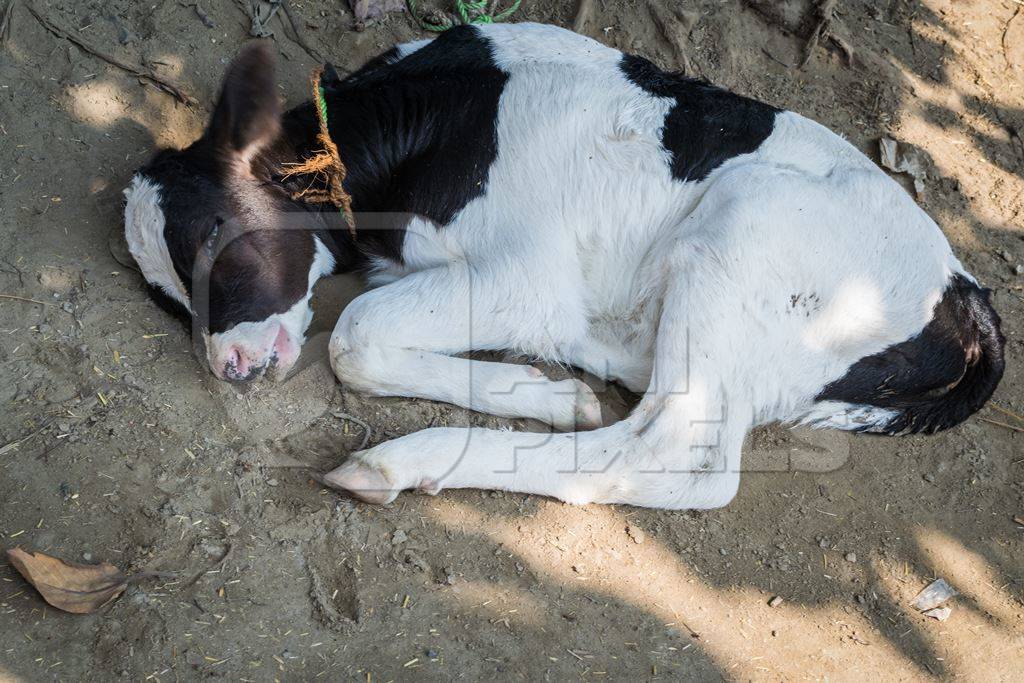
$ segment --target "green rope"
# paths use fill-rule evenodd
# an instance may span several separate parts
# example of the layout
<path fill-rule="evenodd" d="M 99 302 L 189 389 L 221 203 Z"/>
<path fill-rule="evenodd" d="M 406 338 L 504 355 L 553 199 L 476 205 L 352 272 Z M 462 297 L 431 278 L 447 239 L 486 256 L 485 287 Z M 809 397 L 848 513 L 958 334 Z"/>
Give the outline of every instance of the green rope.
<path fill-rule="evenodd" d="M 316 139 L 324 148 L 309 156 L 302 162 L 291 164 L 283 176 L 288 177 L 294 175 L 312 175 L 314 180 L 303 189 L 292 194 L 292 199 L 300 199 L 312 203 L 331 203 L 338 207 L 344 217 L 353 237 L 355 237 L 355 222 L 351 207 L 352 201 L 351 196 L 344 190 L 344 182 L 347 172 L 336 145 L 331 138 L 328 122 L 328 110 L 325 89 L 322 83 L 323 69 L 319 69 L 313 75 L 311 83 L 314 101 L 319 120 L 319 132 Z M 317 187 L 317 180 L 326 179 L 325 187 Z"/>
<path fill-rule="evenodd" d="M 466 2 L 462 0 L 456 0 L 456 9 L 463 24 L 474 23 L 492 23 L 491 17 L 486 14 L 487 4 L 487 0 L 478 0 L 474 2 Z M 475 12 L 475 16 L 471 17 L 469 12 Z"/>
<path fill-rule="evenodd" d="M 325 95 L 325 88 L 321 85 L 317 85 L 317 96 L 316 103 L 319 109 L 320 119 L 326 123 L 327 121 L 327 107 Z"/>
<path fill-rule="evenodd" d="M 408 11 L 422 29 L 433 32 L 442 32 L 458 24 L 489 24 L 506 20 L 519 8 L 522 0 L 513 0 L 512 4 L 506 9 L 496 13 L 488 14 L 487 10 L 488 0 L 455 0 L 455 12 L 459 21 L 450 18 L 444 23 L 434 23 L 426 20 L 417 11 L 417 0 L 406 0 Z"/>

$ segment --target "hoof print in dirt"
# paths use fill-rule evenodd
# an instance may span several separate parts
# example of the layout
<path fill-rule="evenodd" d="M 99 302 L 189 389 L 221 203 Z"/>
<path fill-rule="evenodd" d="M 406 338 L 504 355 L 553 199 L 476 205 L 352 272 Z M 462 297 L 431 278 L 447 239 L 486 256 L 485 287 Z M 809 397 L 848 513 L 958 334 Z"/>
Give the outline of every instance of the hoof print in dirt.
<path fill-rule="evenodd" d="M 360 614 L 356 572 L 345 562 L 337 562 L 341 550 L 334 548 L 320 548 L 313 552 L 307 553 L 307 570 L 310 581 L 310 589 L 309 594 L 315 616 L 324 627 L 332 629 L 343 628 L 359 621 Z"/>

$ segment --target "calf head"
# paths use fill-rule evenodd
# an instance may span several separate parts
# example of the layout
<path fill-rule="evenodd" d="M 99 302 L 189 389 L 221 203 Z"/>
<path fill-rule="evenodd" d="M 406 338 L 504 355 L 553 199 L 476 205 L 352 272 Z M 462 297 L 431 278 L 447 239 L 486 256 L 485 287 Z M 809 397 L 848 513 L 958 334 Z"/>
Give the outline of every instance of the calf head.
<path fill-rule="evenodd" d="M 265 44 L 249 45 L 230 66 L 208 127 L 197 141 L 183 150 L 163 149 L 135 175 L 126 191 L 125 238 L 158 304 L 191 322 L 197 351 L 218 379 L 248 381 L 271 370 L 281 378 L 297 359 L 311 316 L 310 299 L 313 282 L 333 269 L 333 256 L 314 234 L 319 225 L 317 215 L 291 199 L 289 193 L 272 179 L 276 151 L 290 147 L 281 138 L 281 112 L 275 84 L 273 56 Z"/>

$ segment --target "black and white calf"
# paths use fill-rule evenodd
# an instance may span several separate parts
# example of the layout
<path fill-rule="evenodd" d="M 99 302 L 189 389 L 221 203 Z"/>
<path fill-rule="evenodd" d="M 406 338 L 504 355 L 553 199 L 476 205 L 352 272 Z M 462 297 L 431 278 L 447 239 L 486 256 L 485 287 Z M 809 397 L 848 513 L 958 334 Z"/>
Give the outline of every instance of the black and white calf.
<path fill-rule="evenodd" d="M 987 401 L 1003 374 L 1003 338 L 986 293 L 958 262 L 938 227 L 899 186 L 843 139 L 810 120 L 676 75 L 558 27 L 524 24 L 453 28 L 434 40 L 398 46 L 342 81 L 329 70 L 325 83 L 331 134 L 346 165 L 359 231 L 351 238 L 337 213 L 290 199 L 308 178 L 285 177 L 288 167 L 316 150 L 317 119 L 309 102 L 281 116 L 267 47 L 248 47 L 231 67 L 207 132 L 187 150 L 161 152 L 136 175 L 127 191 L 126 237 L 158 301 L 201 322 L 204 352 L 215 376 L 241 381 L 294 362 L 310 319 L 309 294 L 319 276 L 361 268 L 375 287 L 344 310 L 329 345 L 333 369 L 344 384 L 370 394 L 435 399 L 502 416 L 540 418 L 561 429 L 593 429 L 555 435 L 447 428 L 427 429 L 355 454 L 327 479 L 367 501 L 389 501 L 403 489 L 493 488 L 550 495 L 566 501 L 619 503 L 668 508 L 708 508 L 727 504 L 738 489 L 742 438 L 753 425 L 776 420 L 882 433 L 931 432 L 958 424 Z M 458 357 L 467 350 L 505 350 L 580 367 L 644 395 L 627 419 L 601 428 L 598 400 L 581 381 L 550 381 L 533 367 Z"/>

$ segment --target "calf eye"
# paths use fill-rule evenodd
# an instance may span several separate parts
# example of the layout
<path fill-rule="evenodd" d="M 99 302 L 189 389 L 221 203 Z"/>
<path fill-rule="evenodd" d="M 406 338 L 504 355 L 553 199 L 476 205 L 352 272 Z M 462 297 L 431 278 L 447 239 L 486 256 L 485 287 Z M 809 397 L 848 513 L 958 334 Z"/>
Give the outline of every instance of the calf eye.
<path fill-rule="evenodd" d="M 222 219 L 219 218 L 215 220 L 214 225 L 204 245 L 204 250 L 206 254 L 212 261 L 214 257 L 217 243 L 221 227 L 223 223 Z"/>

